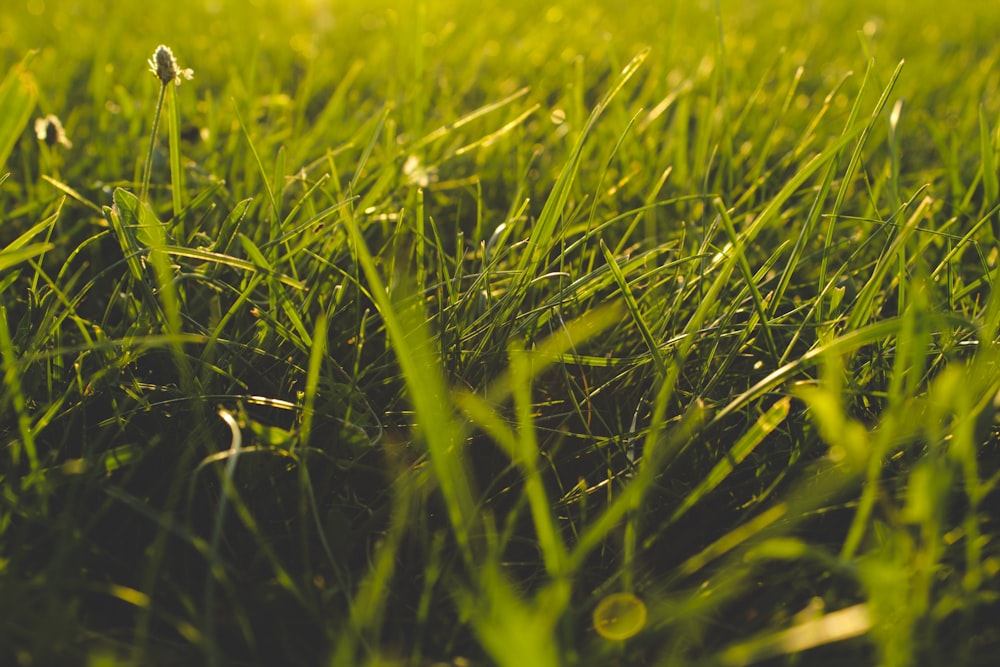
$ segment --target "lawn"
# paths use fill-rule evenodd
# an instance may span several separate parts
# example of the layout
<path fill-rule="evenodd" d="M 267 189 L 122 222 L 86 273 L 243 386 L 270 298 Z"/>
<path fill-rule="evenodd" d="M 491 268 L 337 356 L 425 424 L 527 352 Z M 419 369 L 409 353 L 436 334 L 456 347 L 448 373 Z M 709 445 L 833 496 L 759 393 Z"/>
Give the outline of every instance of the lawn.
<path fill-rule="evenodd" d="M 964 9 L 926 0 L 865 2 L 520 0 L 376 2 L 236 0 L 100 4 L 91 0 L 9 0 L 0 21 L 0 665 L 24 666 L 555 665 L 994 665 L 1000 644 L 1000 374 L 1000 228 L 1000 11 L 985 3 Z"/>

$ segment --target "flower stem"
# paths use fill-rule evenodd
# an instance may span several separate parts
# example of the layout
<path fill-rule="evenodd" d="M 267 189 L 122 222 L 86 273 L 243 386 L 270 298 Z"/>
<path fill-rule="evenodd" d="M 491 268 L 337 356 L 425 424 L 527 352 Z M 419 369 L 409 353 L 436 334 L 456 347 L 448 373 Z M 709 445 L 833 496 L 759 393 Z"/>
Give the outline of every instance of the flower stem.
<path fill-rule="evenodd" d="M 140 201 L 146 202 L 150 183 L 154 149 L 161 112 L 163 105 L 168 83 L 162 83 L 155 110 L 154 118 L 150 138 L 148 151 L 140 191 Z"/>

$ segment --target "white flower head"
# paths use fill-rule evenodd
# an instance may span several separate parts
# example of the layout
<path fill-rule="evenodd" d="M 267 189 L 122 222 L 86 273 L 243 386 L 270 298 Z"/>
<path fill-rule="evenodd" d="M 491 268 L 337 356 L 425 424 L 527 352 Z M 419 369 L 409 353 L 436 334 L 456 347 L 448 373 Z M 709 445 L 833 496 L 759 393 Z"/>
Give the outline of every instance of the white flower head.
<path fill-rule="evenodd" d="M 165 85 L 173 81 L 176 85 L 180 85 L 183 79 L 191 80 L 193 77 L 193 70 L 189 68 L 181 69 L 178 65 L 175 57 L 169 47 L 161 44 L 155 50 L 152 58 L 147 61 L 150 67 L 150 71 Z"/>
<path fill-rule="evenodd" d="M 67 137 L 61 122 L 57 116 L 50 114 L 44 117 L 38 118 L 35 121 L 34 127 L 37 138 L 48 146 L 52 147 L 58 144 L 66 148 L 72 147 L 72 143 Z"/>

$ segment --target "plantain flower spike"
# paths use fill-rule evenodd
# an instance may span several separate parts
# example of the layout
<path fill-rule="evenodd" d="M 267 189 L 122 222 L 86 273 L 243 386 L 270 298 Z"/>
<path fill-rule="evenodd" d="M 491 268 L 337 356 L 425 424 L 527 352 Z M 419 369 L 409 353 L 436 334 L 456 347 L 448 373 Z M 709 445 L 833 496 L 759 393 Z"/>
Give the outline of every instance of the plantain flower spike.
<path fill-rule="evenodd" d="M 35 132 L 38 139 L 50 147 L 54 147 L 57 143 L 65 148 L 72 148 L 72 142 L 68 139 L 61 122 L 57 116 L 50 114 L 44 117 L 36 119 L 34 126 Z"/>
<path fill-rule="evenodd" d="M 150 71 L 159 78 L 163 85 L 166 85 L 172 81 L 177 85 L 181 84 L 183 78 L 189 80 L 193 78 L 193 70 L 189 68 L 181 69 L 178 65 L 175 57 L 169 47 L 161 44 L 155 50 L 152 58 L 147 61 L 150 67 Z"/>

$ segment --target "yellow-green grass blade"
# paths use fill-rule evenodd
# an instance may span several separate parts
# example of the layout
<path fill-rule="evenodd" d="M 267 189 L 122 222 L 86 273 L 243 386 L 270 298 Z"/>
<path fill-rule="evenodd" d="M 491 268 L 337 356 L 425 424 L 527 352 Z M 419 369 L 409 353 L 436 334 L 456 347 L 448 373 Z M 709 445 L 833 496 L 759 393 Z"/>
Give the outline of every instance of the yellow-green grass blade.
<path fill-rule="evenodd" d="M 27 126 L 34 111 L 38 95 L 37 84 L 27 66 L 31 58 L 31 53 L 22 62 L 12 67 L 0 84 L 0 171 L 2 171 L 14 146 Z"/>

